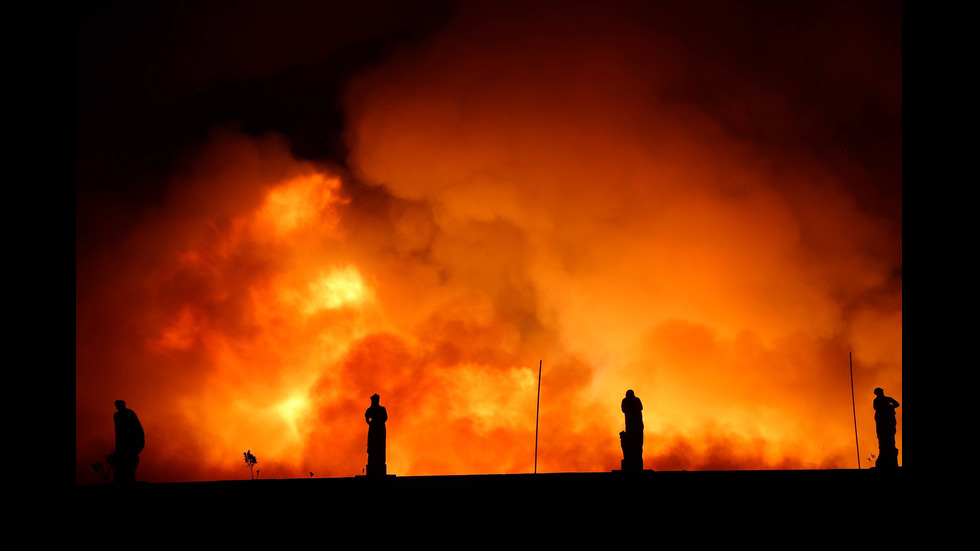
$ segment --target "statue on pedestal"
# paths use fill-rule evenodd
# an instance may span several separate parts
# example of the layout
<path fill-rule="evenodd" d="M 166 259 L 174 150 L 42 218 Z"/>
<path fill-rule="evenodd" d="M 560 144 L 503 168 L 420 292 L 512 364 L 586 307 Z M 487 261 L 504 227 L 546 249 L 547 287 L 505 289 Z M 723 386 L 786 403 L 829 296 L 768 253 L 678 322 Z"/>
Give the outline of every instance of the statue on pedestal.
<path fill-rule="evenodd" d="M 365 419 L 369 427 L 367 444 L 368 462 L 366 469 L 366 475 L 386 475 L 386 428 L 385 424 L 388 418 L 385 408 L 379 404 L 380 396 L 375 393 L 371 398 L 371 406 L 365 411 Z"/>
<path fill-rule="evenodd" d="M 621 464 L 624 471 L 643 470 L 642 452 L 643 440 L 643 428 L 642 411 L 643 407 L 640 399 L 636 397 L 633 390 L 628 390 L 625 397 L 622 401 L 622 410 L 625 416 L 625 431 L 620 432 L 621 445 L 624 457 Z"/>
<path fill-rule="evenodd" d="M 896 418 L 895 409 L 900 406 L 897 401 L 890 397 L 884 395 L 883 389 L 877 387 L 874 391 L 876 397 L 873 403 L 875 411 L 876 431 L 879 444 L 879 453 L 875 464 L 876 468 L 898 468 L 897 460 L 898 450 L 896 446 Z"/>

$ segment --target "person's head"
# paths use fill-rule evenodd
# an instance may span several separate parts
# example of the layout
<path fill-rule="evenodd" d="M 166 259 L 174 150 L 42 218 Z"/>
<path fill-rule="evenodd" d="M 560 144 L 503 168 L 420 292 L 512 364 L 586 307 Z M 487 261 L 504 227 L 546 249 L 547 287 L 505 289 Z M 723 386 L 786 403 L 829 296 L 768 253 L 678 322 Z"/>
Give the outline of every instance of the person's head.
<path fill-rule="evenodd" d="M 634 391 L 631 389 L 626 391 L 626 397 L 629 398 L 633 398 L 634 396 Z"/>
<path fill-rule="evenodd" d="M 874 389 L 874 393 L 875 395 L 880 397 L 884 396 L 883 389 L 879 387 L 879 388 Z"/>
<path fill-rule="evenodd" d="M 380 396 L 377 394 L 375 394 L 370 397 L 370 398 L 373 404 L 378 404 L 380 399 Z"/>
<path fill-rule="evenodd" d="M 116 400 L 114 403 L 116 408 L 118 411 L 122 411 L 126 409 L 126 405 L 125 401 L 121 400 Z"/>

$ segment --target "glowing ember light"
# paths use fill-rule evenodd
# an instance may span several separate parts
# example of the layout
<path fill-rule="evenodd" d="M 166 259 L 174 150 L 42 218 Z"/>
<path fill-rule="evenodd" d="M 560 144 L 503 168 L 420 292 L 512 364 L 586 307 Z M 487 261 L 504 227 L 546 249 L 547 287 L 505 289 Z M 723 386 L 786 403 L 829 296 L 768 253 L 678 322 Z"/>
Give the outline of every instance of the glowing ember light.
<path fill-rule="evenodd" d="M 273 188 L 267 196 L 265 202 L 257 214 L 260 228 L 269 228 L 277 238 L 283 238 L 292 232 L 313 226 L 332 228 L 338 223 L 335 217 L 330 215 L 330 209 L 341 200 L 337 194 L 341 182 L 336 178 L 328 178 L 321 174 L 313 174 L 297 178 Z"/>
<path fill-rule="evenodd" d="M 193 313 L 190 307 L 182 307 L 172 325 L 163 329 L 157 343 L 161 347 L 173 350 L 186 350 L 190 348 L 197 337 L 198 331 Z"/>
<path fill-rule="evenodd" d="M 310 294 L 310 299 L 304 307 L 304 311 L 309 314 L 324 309 L 335 309 L 347 305 L 356 304 L 368 298 L 369 291 L 366 287 L 360 274 L 356 268 L 352 266 L 335 270 L 318 278 L 309 284 Z"/>
<path fill-rule="evenodd" d="M 290 426 L 294 435 L 298 438 L 299 434 L 298 427 L 302 421 L 308 414 L 307 408 L 308 404 L 305 397 L 301 396 L 287 399 L 277 405 L 277 409 L 282 417 Z"/>

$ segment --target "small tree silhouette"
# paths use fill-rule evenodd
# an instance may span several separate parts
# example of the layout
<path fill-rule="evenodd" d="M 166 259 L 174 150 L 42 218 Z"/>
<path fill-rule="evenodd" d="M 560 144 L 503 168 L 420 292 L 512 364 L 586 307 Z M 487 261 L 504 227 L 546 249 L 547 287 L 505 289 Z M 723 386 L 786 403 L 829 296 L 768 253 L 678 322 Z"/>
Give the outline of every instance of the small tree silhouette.
<path fill-rule="evenodd" d="M 249 450 L 243 453 L 245 463 L 249 467 L 251 479 L 254 480 L 255 476 L 253 472 L 253 469 L 258 460 L 256 458 Z"/>
<path fill-rule="evenodd" d="M 111 466 L 107 468 L 99 461 L 92 463 L 91 465 L 98 475 L 102 478 L 105 483 L 108 483 L 111 475 Z"/>

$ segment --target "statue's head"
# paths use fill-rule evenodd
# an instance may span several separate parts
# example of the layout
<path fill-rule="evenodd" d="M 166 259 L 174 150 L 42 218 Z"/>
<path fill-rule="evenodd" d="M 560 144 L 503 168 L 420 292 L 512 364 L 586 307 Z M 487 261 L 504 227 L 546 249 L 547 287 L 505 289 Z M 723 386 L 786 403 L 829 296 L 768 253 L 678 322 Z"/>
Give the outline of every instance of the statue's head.
<path fill-rule="evenodd" d="M 880 397 L 883 396 L 883 389 L 879 387 L 879 388 L 874 389 L 874 394 Z"/>
<path fill-rule="evenodd" d="M 634 391 L 631 389 L 626 391 L 626 397 L 631 398 L 635 397 L 634 396 Z"/>
<path fill-rule="evenodd" d="M 379 403 L 380 397 L 377 393 L 370 397 L 371 401 L 375 404 Z"/>
<path fill-rule="evenodd" d="M 115 400 L 114 404 L 118 411 L 122 411 L 122 410 L 126 409 L 126 405 L 125 401 L 121 400 Z"/>

